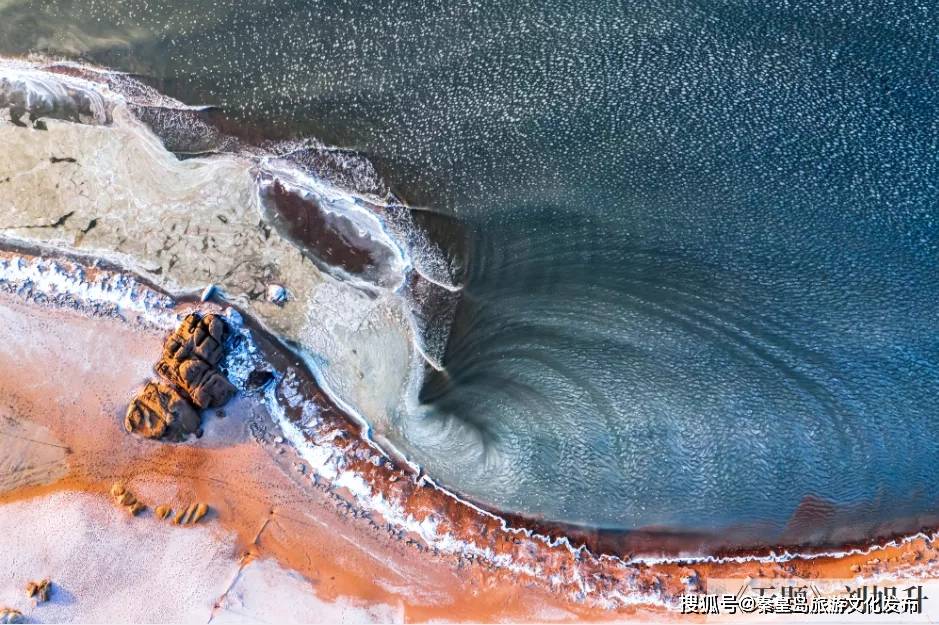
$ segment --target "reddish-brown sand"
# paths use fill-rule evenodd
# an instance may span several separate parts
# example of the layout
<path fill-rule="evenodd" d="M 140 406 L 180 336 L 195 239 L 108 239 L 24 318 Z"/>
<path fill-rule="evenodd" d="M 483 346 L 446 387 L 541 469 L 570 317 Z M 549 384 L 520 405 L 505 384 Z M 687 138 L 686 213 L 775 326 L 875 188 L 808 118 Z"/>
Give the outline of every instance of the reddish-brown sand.
<path fill-rule="evenodd" d="M 150 507 L 133 522 L 145 524 L 164 523 L 151 510 L 163 502 L 177 509 L 195 500 L 208 503 L 212 511 L 201 523 L 237 537 L 235 557 L 245 562 L 267 557 L 302 575 L 320 600 L 400 606 L 406 621 L 593 621 L 676 618 L 677 614 L 652 605 L 627 605 L 611 599 L 627 582 L 636 592 L 665 597 L 681 594 L 686 579 L 761 577 L 848 578 L 885 572 L 922 574 L 937 557 L 936 545 L 920 539 L 860 556 L 792 560 L 783 564 L 758 562 L 697 564 L 626 565 L 584 554 L 575 558 L 565 546 L 552 546 L 505 531 L 498 521 L 425 484 L 392 463 L 373 464 L 374 451 L 357 436 L 357 429 L 304 381 L 310 400 L 320 403 L 324 430 L 340 429 L 348 435 L 338 439 L 349 466 L 391 501 L 400 502 L 416 519 L 435 518 L 439 530 L 509 557 L 509 562 L 537 563 L 541 572 L 585 575 L 592 592 L 579 597 L 567 582 L 523 574 L 480 558 L 469 558 L 436 550 L 358 506 L 342 491 L 296 470 L 300 459 L 291 447 L 277 442 L 280 433 L 260 401 L 241 396 L 224 408 L 225 417 L 207 413 L 203 438 L 176 445 L 129 436 L 121 426 L 128 399 L 145 381 L 160 352 L 163 334 L 127 319 L 92 317 L 80 312 L 27 301 L 16 295 L 0 292 L 0 308 L 7 322 L 0 329 L 0 395 L 16 418 L 47 430 L 55 444 L 66 448 L 66 470 L 50 470 L 43 485 L 33 480 L 0 493 L 0 504 L 42 497 L 56 491 L 83 491 L 111 500 L 108 490 L 114 482 L 122 482 Z M 281 371 L 302 380 L 305 373 L 266 339 L 259 344 Z"/>

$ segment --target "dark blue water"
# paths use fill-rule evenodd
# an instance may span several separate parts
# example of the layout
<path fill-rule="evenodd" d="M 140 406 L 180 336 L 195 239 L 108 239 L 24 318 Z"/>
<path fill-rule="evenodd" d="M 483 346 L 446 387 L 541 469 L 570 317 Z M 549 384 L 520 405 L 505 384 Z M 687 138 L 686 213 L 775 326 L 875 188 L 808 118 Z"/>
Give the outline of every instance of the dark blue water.
<path fill-rule="evenodd" d="M 6 53 L 39 48 L 143 73 L 168 92 L 190 102 L 218 103 L 235 116 L 368 152 L 405 199 L 464 224 L 465 239 L 444 241 L 464 250 L 467 285 L 446 356 L 446 372 L 428 378 L 419 410 L 401 413 L 392 435 L 434 476 L 469 496 L 512 510 L 607 528 L 717 529 L 737 524 L 761 524 L 765 538 L 777 537 L 802 501 L 821 500 L 846 513 L 837 521 L 870 532 L 876 523 L 939 511 L 939 151 L 939 4 L 923 1 L 622 2 L 504 1 L 451 3 L 386 1 L 238 2 L 13 2 L 0 5 L 0 45 Z"/>

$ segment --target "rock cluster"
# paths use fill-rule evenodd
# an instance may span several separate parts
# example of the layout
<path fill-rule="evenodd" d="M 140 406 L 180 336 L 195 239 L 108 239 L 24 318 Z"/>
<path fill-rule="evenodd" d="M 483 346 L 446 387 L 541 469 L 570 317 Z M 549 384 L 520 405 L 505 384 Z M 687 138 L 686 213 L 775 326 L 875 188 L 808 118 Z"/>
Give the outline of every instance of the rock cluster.
<path fill-rule="evenodd" d="M 35 598 L 37 603 L 48 601 L 51 590 L 51 582 L 48 578 L 40 581 L 30 581 L 27 585 L 26 591 L 29 598 Z"/>
<path fill-rule="evenodd" d="M 179 525 L 194 524 L 201 520 L 207 513 L 209 509 L 206 503 L 191 503 L 188 507 L 179 510 L 174 518 L 173 523 Z"/>
<path fill-rule="evenodd" d="M 200 318 L 197 314 L 189 314 L 165 342 L 162 358 L 156 366 L 157 373 L 184 391 L 195 405 L 202 409 L 218 407 L 226 403 L 235 394 L 235 388 L 218 370 L 217 366 L 225 356 L 225 345 L 228 329 L 225 321 L 218 315 L 210 314 Z"/>
<path fill-rule="evenodd" d="M 23 623 L 24 619 L 23 614 L 18 610 L 10 608 L 0 608 L 0 623 L 4 624 Z"/>
<path fill-rule="evenodd" d="M 150 381 L 138 394 L 131 403 L 125 419 L 125 429 L 148 438 L 159 438 L 165 435 L 172 426 L 181 433 L 197 432 L 201 421 L 199 414 L 192 404 L 173 388 L 163 383 Z"/>
<path fill-rule="evenodd" d="M 201 502 L 194 502 L 178 510 L 172 521 L 175 525 L 181 525 L 194 524 L 200 521 L 209 511 L 209 506 Z M 162 504 L 155 509 L 156 516 L 163 520 L 169 518 L 173 511 L 168 504 Z"/>
<path fill-rule="evenodd" d="M 136 496 L 125 487 L 121 482 L 113 484 L 110 491 L 112 496 L 118 504 L 125 507 L 131 515 L 135 516 L 140 512 L 146 508 L 146 505 L 137 500 Z"/>
<path fill-rule="evenodd" d="M 190 434 L 199 432 L 201 421 L 199 409 L 219 407 L 228 402 L 237 390 L 217 368 L 225 355 L 228 328 L 224 319 L 217 315 L 192 313 L 183 320 L 180 325 L 165 341 L 161 358 L 154 368 L 162 380 L 149 382 L 130 403 L 125 418 L 125 430 L 147 437 L 182 439 Z"/>

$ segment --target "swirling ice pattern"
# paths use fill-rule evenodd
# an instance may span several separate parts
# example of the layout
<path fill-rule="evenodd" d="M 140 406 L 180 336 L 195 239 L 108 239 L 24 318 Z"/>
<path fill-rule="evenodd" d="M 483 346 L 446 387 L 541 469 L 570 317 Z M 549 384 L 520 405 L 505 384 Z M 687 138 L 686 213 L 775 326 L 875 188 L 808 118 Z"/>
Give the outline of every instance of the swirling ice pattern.
<path fill-rule="evenodd" d="M 937 264 L 939 188 L 939 4 L 850 1 L 703 3 L 678 0 L 639 2 L 410 2 L 335 0 L 261 3 L 173 2 L 145 5 L 117 2 L 9 2 L 0 11 L 0 40 L 13 51 L 45 48 L 151 74 L 181 100 L 217 103 L 252 120 L 281 120 L 291 132 L 311 133 L 327 142 L 368 151 L 404 197 L 464 222 L 470 234 L 452 247 L 467 249 L 467 284 L 441 373 L 430 376 L 417 405 L 401 409 L 390 435 L 440 481 L 486 502 L 554 519 L 624 529 L 654 525 L 683 530 L 758 524 L 769 541 L 778 536 L 800 504 L 814 511 L 831 504 L 855 527 L 939 510 L 936 428 L 939 411 Z"/>

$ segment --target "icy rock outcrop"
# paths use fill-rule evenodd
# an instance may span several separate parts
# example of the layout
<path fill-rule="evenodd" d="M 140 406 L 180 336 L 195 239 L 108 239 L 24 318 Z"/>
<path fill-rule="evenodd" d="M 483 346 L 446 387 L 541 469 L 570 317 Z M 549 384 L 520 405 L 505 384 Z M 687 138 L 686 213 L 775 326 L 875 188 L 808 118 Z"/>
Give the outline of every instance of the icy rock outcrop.
<path fill-rule="evenodd" d="M 226 321 L 220 315 L 191 313 L 165 341 L 161 358 L 155 367 L 155 371 L 165 381 L 150 381 L 130 403 L 125 418 L 125 430 L 150 438 L 169 438 L 180 439 L 200 431 L 201 421 L 199 410 L 223 406 L 235 395 L 236 389 L 217 367 L 226 354 L 226 340 L 229 332 Z"/>

